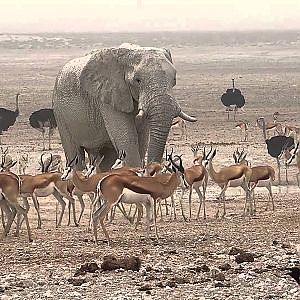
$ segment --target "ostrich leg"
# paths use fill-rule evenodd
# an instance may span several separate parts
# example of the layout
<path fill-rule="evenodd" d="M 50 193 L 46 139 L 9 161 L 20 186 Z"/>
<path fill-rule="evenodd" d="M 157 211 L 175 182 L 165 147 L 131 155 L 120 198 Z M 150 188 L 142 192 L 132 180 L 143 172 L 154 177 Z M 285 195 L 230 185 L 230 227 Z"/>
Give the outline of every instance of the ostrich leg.
<path fill-rule="evenodd" d="M 236 119 L 237 105 L 236 106 L 235 104 L 234 109 L 234 122 Z"/>
<path fill-rule="evenodd" d="M 51 139 L 52 129 L 49 127 L 48 143 L 48 149 L 51 150 Z"/>
<path fill-rule="evenodd" d="M 281 184 L 281 169 L 280 164 L 279 157 L 276 157 L 277 164 L 278 168 L 278 180 L 280 186 Z"/>
<path fill-rule="evenodd" d="M 42 130 L 42 135 L 43 145 L 43 149 L 42 149 L 44 152 L 45 148 L 45 132 L 46 131 Z"/>

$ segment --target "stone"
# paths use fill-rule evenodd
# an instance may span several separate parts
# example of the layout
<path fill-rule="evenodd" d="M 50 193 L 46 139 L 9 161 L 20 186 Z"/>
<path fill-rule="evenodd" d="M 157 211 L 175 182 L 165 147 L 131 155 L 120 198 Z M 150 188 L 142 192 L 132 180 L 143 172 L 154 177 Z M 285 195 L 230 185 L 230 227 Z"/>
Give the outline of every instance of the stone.
<path fill-rule="evenodd" d="M 71 284 L 75 286 L 80 286 L 85 283 L 86 283 L 86 278 L 84 277 L 71 277 L 73 278 L 69 278 L 67 281 Z"/>
<path fill-rule="evenodd" d="M 245 262 L 254 262 L 254 256 L 253 254 L 248 252 L 244 252 L 239 254 L 235 257 L 235 261 L 239 264 Z"/>
<path fill-rule="evenodd" d="M 79 269 L 77 269 L 74 275 L 74 277 L 79 276 L 85 275 L 87 272 L 91 273 L 95 273 L 96 271 L 100 269 L 96 262 L 89 262 L 91 263 L 86 263 L 82 265 L 81 266 Z"/>
<path fill-rule="evenodd" d="M 221 265 L 220 264 L 219 269 L 223 271 L 227 271 L 227 270 L 231 269 L 231 265 L 229 263 L 225 263 Z"/>
<path fill-rule="evenodd" d="M 148 291 L 152 289 L 153 288 L 150 284 L 146 283 L 148 284 L 145 284 L 139 287 L 138 290 L 141 291 Z"/>
<path fill-rule="evenodd" d="M 232 247 L 229 251 L 228 255 L 236 255 L 243 252 L 243 250 L 239 248 L 235 247 Z"/>

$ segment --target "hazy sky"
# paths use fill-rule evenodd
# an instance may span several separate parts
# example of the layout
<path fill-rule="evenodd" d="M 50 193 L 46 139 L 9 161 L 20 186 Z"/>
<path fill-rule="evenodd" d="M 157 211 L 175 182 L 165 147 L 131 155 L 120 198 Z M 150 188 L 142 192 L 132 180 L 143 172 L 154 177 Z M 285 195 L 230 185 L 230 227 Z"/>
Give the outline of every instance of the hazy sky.
<path fill-rule="evenodd" d="M 1 0 L 0 7 L 0 33 L 11 32 L 54 32 L 65 31 L 69 32 L 129 31 L 176 30 L 244 30 L 267 29 L 300 29 L 300 0 Z"/>

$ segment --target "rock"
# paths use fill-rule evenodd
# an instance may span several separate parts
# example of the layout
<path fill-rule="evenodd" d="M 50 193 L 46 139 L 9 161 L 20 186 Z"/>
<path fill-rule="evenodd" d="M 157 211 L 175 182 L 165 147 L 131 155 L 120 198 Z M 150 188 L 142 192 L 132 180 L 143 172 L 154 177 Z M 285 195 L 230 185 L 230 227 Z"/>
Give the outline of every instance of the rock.
<path fill-rule="evenodd" d="M 108 255 L 103 258 L 103 261 L 101 265 L 101 269 L 105 271 L 109 271 L 119 269 L 138 271 L 140 271 L 139 270 L 141 266 L 141 261 L 139 257 L 134 256 L 130 256 L 122 258 L 116 258 L 116 257 L 112 255 Z"/>
<path fill-rule="evenodd" d="M 231 269 L 231 265 L 229 263 L 225 263 L 221 265 L 220 264 L 219 269 L 223 271 L 227 271 L 227 270 Z"/>
<path fill-rule="evenodd" d="M 159 287 L 164 288 L 165 286 L 164 282 L 160 281 L 156 283 L 156 286 Z"/>
<path fill-rule="evenodd" d="M 145 284 L 141 286 L 137 289 L 140 291 L 148 291 L 154 288 L 149 284 Z"/>
<path fill-rule="evenodd" d="M 145 255 L 150 254 L 150 252 L 147 248 L 143 248 L 141 252 L 144 256 Z"/>
<path fill-rule="evenodd" d="M 0 293 L 3 293 L 5 291 L 5 287 L 4 286 L 0 286 Z"/>
<path fill-rule="evenodd" d="M 239 254 L 235 257 L 235 261 L 239 264 L 245 262 L 254 262 L 254 255 L 252 253 L 246 252 L 244 252 Z"/>
<path fill-rule="evenodd" d="M 148 265 L 145 266 L 147 267 L 145 267 L 147 272 L 149 272 L 153 270 L 152 266 Z"/>
<path fill-rule="evenodd" d="M 189 278 L 185 277 L 174 277 L 173 280 L 178 284 L 186 284 L 190 283 L 190 282 Z"/>
<path fill-rule="evenodd" d="M 230 282 L 226 282 L 218 281 L 215 283 L 215 287 L 230 287 Z"/>
<path fill-rule="evenodd" d="M 144 277 L 144 281 L 151 281 L 156 279 L 156 276 L 152 275 L 148 275 Z"/>
<path fill-rule="evenodd" d="M 289 245 L 291 244 L 287 242 L 283 242 L 281 246 L 284 250 L 285 249 L 292 247 Z"/>
<path fill-rule="evenodd" d="M 211 274 L 211 278 L 217 281 L 223 281 L 225 280 L 225 276 L 219 269 L 213 268 L 215 269 L 211 269 L 210 276 Z"/>
<path fill-rule="evenodd" d="M 79 269 L 77 269 L 74 275 L 74 277 L 79 276 L 85 275 L 87 272 L 91 273 L 95 273 L 96 271 L 100 269 L 98 265 L 96 264 L 98 263 L 92 262 L 90 263 L 86 263 L 82 265 L 81 266 Z"/>
<path fill-rule="evenodd" d="M 177 284 L 174 279 L 170 279 L 172 280 L 168 280 L 165 284 L 166 287 L 175 288 L 177 287 Z"/>
<path fill-rule="evenodd" d="M 69 278 L 67 281 L 71 284 L 75 286 L 80 286 L 85 283 L 87 282 L 85 277 L 72 277 L 73 278 Z"/>
<path fill-rule="evenodd" d="M 228 255 L 236 255 L 240 253 L 245 252 L 241 249 L 236 247 L 232 247 L 229 251 Z"/>
<path fill-rule="evenodd" d="M 172 271 L 170 267 L 167 267 L 163 269 L 163 273 L 171 273 Z"/>
<path fill-rule="evenodd" d="M 204 265 L 196 266 L 189 267 L 189 269 L 198 272 L 196 273 L 203 272 L 209 272 L 210 270 L 210 269 L 206 264 L 202 264 Z"/>
<path fill-rule="evenodd" d="M 279 243 L 279 241 L 277 240 L 273 240 L 272 244 L 275 246 L 277 246 Z"/>

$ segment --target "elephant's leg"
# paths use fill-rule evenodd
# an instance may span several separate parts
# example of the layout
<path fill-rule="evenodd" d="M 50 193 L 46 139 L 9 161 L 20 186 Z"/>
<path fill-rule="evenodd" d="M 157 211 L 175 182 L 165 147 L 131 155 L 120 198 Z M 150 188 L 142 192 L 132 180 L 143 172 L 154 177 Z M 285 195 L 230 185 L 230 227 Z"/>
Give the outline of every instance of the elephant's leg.
<path fill-rule="evenodd" d="M 76 141 L 76 138 L 72 136 L 71 132 L 74 132 L 75 128 L 70 128 L 70 124 L 68 124 L 64 118 L 64 115 L 59 114 L 55 114 L 55 116 L 58 126 L 59 124 L 60 137 L 63 149 L 64 149 L 65 157 L 66 157 L 66 161 L 71 161 L 75 156 L 80 154 L 81 152 L 82 154 L 82 150 Z M 81 167 L 83 167 L 82 155 L 80 155 L 78 165 Z"/>
<path fill-rule="evenodd" d="M 113 165 L 116 160 L 118 156 L 117 152 L 116 151 L 112 146 L 111 148 L 107 147 L 102 148 L 100 152 L 104 157 L 101 163 L 100 168 L 102 170 L 110 170 L 112 165 Z"/>
<path fill-rule="evenodd" d="M 103 112 L 102 116 L 105 124 L 106 129 L 112 144 L 117 151 L 122 150 L 126 151 L 126 161 L 129 166 L 141 166 L 141 159 L 139 151 L 138 136 L 136 127 L 135 122 L 135 116 L 125 113 L 116 111 L 108 104 L 103 104 L 102 112 Z"/>

